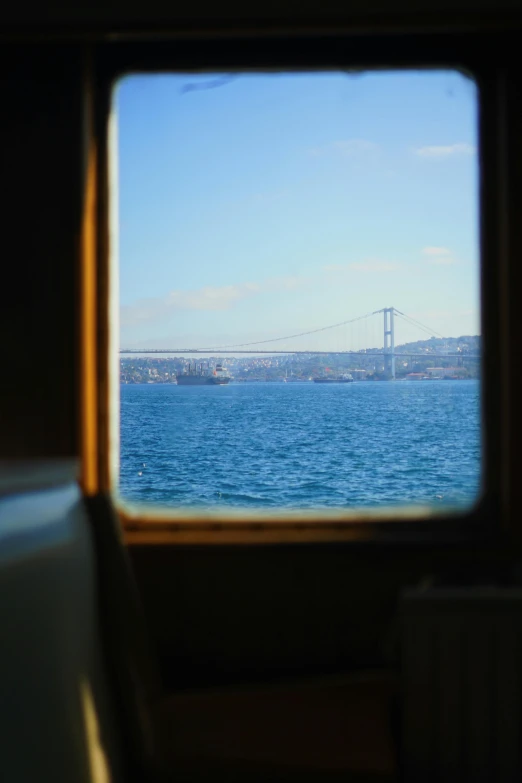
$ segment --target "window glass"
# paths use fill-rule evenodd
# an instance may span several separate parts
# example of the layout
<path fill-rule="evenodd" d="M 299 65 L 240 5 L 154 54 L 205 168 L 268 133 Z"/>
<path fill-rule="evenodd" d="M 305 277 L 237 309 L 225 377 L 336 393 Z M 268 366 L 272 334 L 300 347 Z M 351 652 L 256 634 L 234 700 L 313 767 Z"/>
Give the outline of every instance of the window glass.
<path fill-rule="evenodd" d="M 477 93 L 475 82 L 458 71 L 420 71 L 356 73 L 218 74 L 134 75 L 121 80 L 116 89 L 117 123 L 120 320 L 120 494 L 122 501 L 184 508 L 334 509 L 411 504 L 464 509 L 476 502 L 481 480 L 479 239 L 478 228 Z"/>

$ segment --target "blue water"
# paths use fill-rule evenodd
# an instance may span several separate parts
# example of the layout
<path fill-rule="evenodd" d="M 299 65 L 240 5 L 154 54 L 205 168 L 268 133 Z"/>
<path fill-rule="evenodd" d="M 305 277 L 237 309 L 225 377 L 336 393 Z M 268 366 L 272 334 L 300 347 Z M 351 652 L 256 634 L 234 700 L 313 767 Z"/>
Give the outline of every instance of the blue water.
<path fill-rule="evenodd" d="M 174 385 L 121 385 L 121 449 L 120 494 L 125 500 L 181 507 L 320 508 L 365 507 L 411 503 L 467 507 L 477 498 L 480 482 L 480 390 L 478 381 L 427 381 L 419 382 L 365 382 L 342 385 L 265 383 L 237 384 L 221 387 L 178 387 Z"/>

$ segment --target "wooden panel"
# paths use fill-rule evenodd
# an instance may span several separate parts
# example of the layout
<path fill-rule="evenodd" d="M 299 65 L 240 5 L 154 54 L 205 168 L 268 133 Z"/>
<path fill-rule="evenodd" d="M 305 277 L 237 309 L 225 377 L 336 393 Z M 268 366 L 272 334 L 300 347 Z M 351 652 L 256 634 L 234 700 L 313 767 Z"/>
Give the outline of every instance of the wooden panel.
<path fill-rule="evenodd" d="M 500 582 L 508 569 L 506 558 L 494 559 L 493 553 L 430 552 L 362 551 L 350 546 L 185 547 L 144 545 L 129 548 L 150 632 L 160 658 L 166 683 L 171 688 L 263 681 L 279 678 L 339 672 L 388 664 L 395 651 L 393 642 L 398 636 L 395 613 L 401 587 L 417 585 L 424 577 L 437 571 L 446 583 Z"/>
<path fill-rule="evenodd" d="M 76 384 L 77 338 L 76 273 L 79 249 L 82 190 L 82 52 L 77 48 L 4 46 L 0 55 L 1 77 L 2 122 L 0 126 L 3 203 L 2 214 L 2 237 L 3 301 L 0 310 L 2 411 L 0 415 L 0 457 L 68 457 L 78 454 Z"/>
<path fill-rule="evenodd" d="M 352 776 L 364 775 L 363 780 L 391 781 L 396 779 L 397 763 L 392 730 L 392 702 L 398 690 L 397 678 L 389 672 L 363 672 L 350 677 L 325 678 L 276 686 L 182 693 L 174 694 L 162 705 L 161 716 L 169 766 L 181 773 L 180 779 L 236 780 L 235 771 L 244 780 L 353 780 Z M 207 767 L 208 775 L 202 774 Z"/>
<path fill-rule="evenodd" d="M 405 781 L 434 781 L 481 783 L 497 780 L 509 783 L 520 780 L 522 771 L 520 708 L 521 682 L 520 648 L 522 609 L 522 593 L 520 589 L 489 588 L 476 589 L 407 591 L 402 600 L 403 744 Z"/>

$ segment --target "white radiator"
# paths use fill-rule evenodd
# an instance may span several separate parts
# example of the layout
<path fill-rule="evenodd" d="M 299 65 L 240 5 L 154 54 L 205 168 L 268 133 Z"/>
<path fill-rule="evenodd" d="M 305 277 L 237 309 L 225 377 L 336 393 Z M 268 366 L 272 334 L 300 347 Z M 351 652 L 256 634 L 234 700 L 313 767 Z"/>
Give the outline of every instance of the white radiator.
<path fill-rule="evenodd" d="M 405 783 L 478 783 L 483 781 L 505 783 L 522 780 L 522 589 L 434 589 L 425 591 L 407 591 L 401 597 L 401 643 L 403 703 L 402 739 L 401 746 L 403 777 Z"/>

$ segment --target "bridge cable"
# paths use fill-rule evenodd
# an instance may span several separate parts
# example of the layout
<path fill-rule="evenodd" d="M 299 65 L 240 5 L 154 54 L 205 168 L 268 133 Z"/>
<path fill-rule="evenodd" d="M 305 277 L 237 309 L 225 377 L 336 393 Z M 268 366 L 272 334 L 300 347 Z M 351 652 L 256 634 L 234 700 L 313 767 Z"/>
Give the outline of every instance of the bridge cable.
<path fill-rule="evenodd" d="M 442 339 L 447 339 L 435 330 L 434 330 L 417 320 L 403 313 L 396 311 L 398 315 L 407 321 L 433 336 L 436 336 Z"/>
<path fill-rule="evenodd" d="M 367 318 L 375 313 L 368 313 L 358 317 L 320 328 L 282 337 L 239 344 L 231 344 L 219 346 L 197 348 L 198 351 L 211 350 L 223 350 L 231 348 L 239 348 L 276 342 L 313 334 L 321 332 L 341 326 L 354 323 Z"/>
<path fill-rule="evenodd" d="M 433 332 L 430 330 L 420 326 L 416 323 L 412 321 L 407 317 L 405 317 L 401 316 L 403 321 L 408 324 L 408 325 L 413 326 L 427 334 L 431 336 L 433 336 Z"/>

